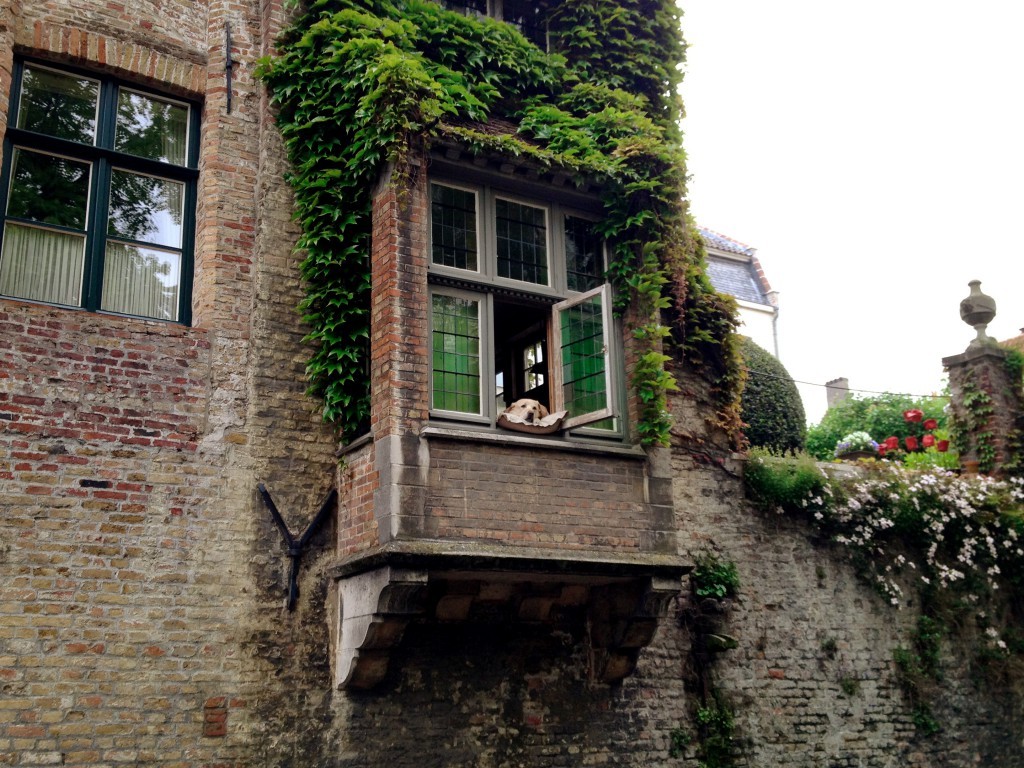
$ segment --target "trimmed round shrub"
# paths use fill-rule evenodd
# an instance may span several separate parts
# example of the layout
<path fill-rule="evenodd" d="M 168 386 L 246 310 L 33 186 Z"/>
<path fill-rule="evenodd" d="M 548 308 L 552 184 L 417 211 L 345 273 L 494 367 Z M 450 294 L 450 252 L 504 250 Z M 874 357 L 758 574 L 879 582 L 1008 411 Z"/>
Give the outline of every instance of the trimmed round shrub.
<path fill-rule="evenodd" d="M 774 356 L 748 338 L 743 337 L 741 343 L 741 355 L 748 370 L 747 378 L 741 398 L 741 417 L 745 425 L 744 434 L 752 447 L 760 447 L 779 452 L 798 451 L 804 448 L 806 429 L 805 411 L 796 385 L 786 369 Z"/>

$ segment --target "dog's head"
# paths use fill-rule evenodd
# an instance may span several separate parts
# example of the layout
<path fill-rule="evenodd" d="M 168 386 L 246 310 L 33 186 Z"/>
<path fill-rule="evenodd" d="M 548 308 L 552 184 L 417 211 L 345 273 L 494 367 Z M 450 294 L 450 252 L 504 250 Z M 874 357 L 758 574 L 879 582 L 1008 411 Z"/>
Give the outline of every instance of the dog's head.
<path fill-rule="evenodd" d="M 548 409 L 537 400 L 529 399 L 521 399 L 514 402 L 505 409 L 504 413 L 513 415 L 517 417 L 525 423 L 536 424 L 549 415 Z"/>

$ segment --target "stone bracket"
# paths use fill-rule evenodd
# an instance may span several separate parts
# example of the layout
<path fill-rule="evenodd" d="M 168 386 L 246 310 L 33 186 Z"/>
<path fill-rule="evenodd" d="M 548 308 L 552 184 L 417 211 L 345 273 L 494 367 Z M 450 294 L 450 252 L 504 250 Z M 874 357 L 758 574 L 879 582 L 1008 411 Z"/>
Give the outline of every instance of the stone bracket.
<path fill-rule="evenodd" d="M 631 584 L 612 584 L 592 592 L 589 608 L 591 642 L 593 651 L 591 675 L 598 681 L 614 684 L 620 682 L 634 670 L 641 650 L 651 642 L 661 620 L 667 616 L 670 603 L 680 592 L 681 587 L 678 579 L 653 576 Z"/>
<path fill-rule="evenodd" d="M 335 679 L 337 687 L 367 689 L 377 684 L 386 674 L 391 650 L 398 645 L 409 622 L 423 614 L 426 606 L 428 576 L 426 570 L 384 567 L 347 577 L 339 582 L 339 612 L 341 629 L 336 658 Z"/>

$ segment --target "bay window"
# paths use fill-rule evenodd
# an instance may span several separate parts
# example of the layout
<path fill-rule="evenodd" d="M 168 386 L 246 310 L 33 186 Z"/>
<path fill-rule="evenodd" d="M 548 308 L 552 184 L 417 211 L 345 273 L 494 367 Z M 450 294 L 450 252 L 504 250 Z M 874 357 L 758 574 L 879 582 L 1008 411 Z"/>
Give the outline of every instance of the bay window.
<path fill-rule="evenodd" d="M 0 203 L 4 221 L 0 234 L 0 296 L 168 321 L 189 322 L 191 263 L 197 174 L 198 116 L 194 105 L 144 91 L 113 80 L 40 63 L 17 62 L 8 131 L 5 138 Z"/>
<path fill-rule="evenodd" d="M 552 412 L 567 411 L 562 428 L 592 427 L 610 435 L 619 431 L 617 353 L 612 315 L 610 286 L 604 281 L 604 246 L 592 218 L 559 204 L 518 197 L 487 186 L 464 186 L 456 183 L 431 182 L 430 231 L 431 409 L 432 416 L 494 425 L 497 414 L 522 397 L 538 400 Z"/>

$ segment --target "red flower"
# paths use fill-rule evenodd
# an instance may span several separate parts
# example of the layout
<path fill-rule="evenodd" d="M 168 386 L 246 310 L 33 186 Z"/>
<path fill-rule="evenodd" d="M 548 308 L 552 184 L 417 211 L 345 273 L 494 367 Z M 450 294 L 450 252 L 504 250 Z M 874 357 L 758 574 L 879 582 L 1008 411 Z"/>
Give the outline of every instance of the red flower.
<path fill-rule="evenodd" d="M 936 447 L 937 451 L 942 452 L 947 452 L 949 448 L 949 440 L 938 440 Z"/>
<path fill-rule="evenodd" d="M 884 457 L 886 454 L 887 450 L 887 446 L 884 444 L 879 444 L 878 449 L 878 453 L 880 457 Z"/>
<path fill-rule="evenodd" d="M 934 436 L 930 434 L 926 434 L 921 439 L 921 444 L 926 448 L 930 447 L 934 445 L 936 441 Z"/>
<path fill-rule="evenodd" d="M 899 447 L 899 439 L 895 436 L 889 436 L 884 442 L 885 447 L 890 450 L 897 450 Z"/>
<path fill-rule="evenodd" d="M 937 428 L 938 424 L 936 419 L 930 418 L 923 421 L 923 428 L 927 430 L 933 430 Z"/>
<path fill-rule="evenodd" d="M 906 437 L 904 442 L 907 450 L 912 452 L 918 450 L 918 441 L 916 437 L 910 436 L 911 437 Z"/>
<path fill-rule="evenodd" d="M 903 412 L 904 419 L 908 422 L 915 423 L 920 422 L 923 418 L 924 415 L 922 411 L 918 409 L 910 409 Z"/>

